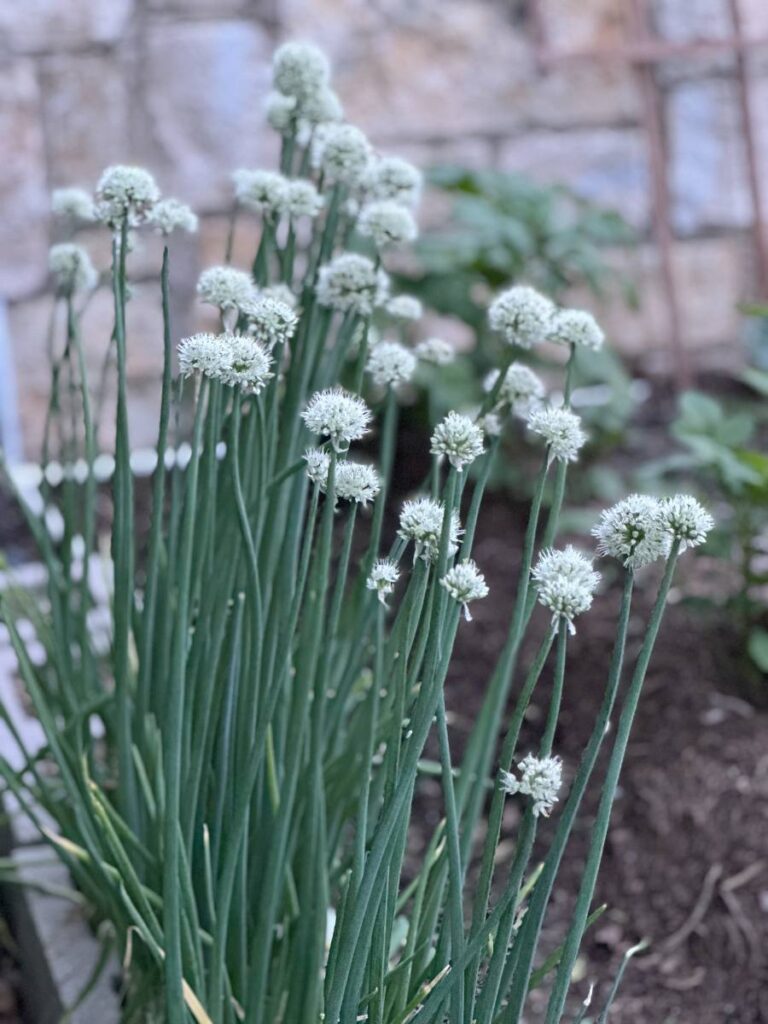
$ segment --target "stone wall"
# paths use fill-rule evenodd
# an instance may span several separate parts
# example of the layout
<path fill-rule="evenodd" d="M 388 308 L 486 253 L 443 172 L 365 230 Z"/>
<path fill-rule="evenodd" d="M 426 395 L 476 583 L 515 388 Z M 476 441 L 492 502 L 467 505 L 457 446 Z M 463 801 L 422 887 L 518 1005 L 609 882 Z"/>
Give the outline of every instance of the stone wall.
<path fill-rule="evenodd" d="M 46 255 L 53 233 L 48 214 L 49 189 L 66 184 L 92 187 L 103 165 L 119 161 L 143 163 L 154 171 L 164 191 L 191 202 L 202 216 L 199 238 L 174 243 L 174 309 L 177 334 L 193 325 L 193 285 L 200 267 L 222 258 L 231 168 L 273 163 L 277 144 L 262 122 L 261 100 L 269 85 L 271 51 L 278 40 L 293 36 L 313 39 L 328 51 L 336 65 L 335 83 L 350 119 L 363 125 L 376 145 L 424 164 L 445 159 L 521 171 L 541 181 L 563 181 L 584 195 L 619 209 L 648 238 L 651 210 L 649 170 L 638 88 L 632 70 L 616 62 L 568 63 L 543 72 L 534 53 L 530 0 L 331 0 L 0 0 L 0 136 L 4 141 L 0 172 L 0 295 L 8 301 L 8 321 L 24 433 L 31 452 L 40 434 L 50 296 L 47 292 Z M 736 95 L 729 58 L 671 62 L 658 69 L 668 136 L 675 252 L 685 339 L 699 365 L 733 363 L 741 327 L 735 304 L 755 293 L 749 205 Z M 616 256 L 634 268 L 645 302 L 636 316 L 614 302 L 601 311 L 617 346 L 659 371 L 672 365 L 654 247 L 645 241 L 636 254 Z M 560 48 L 619 42 L 623 39 L 625 0 L 541 0 L 552 44 Z M 155 284 L 146 283 L 146 300 L 132 303 L 134 342 L 130 355 L 135 397 L 132 409 L 138 439 L 146 441 L 159 361 L 159 314 Z M 726 0 L 655 0 L 657 28 L 671 41 L 727 34 Z M 768 46 L 750 52 L 761 174 L 768 165 Z M 95 296 L 86 326 L 96 351 L 102 351 L 111 326 L 109 297 Z M 768 35 L 768 7 L 763 0 L 743 0 L 746 28 L 753 36 Z M 160 249 L 149 242 L 135 258 L 147 276 L 157 270 Z M 101 267 L 109 264 L 104 236 L 85 238 Z"/>

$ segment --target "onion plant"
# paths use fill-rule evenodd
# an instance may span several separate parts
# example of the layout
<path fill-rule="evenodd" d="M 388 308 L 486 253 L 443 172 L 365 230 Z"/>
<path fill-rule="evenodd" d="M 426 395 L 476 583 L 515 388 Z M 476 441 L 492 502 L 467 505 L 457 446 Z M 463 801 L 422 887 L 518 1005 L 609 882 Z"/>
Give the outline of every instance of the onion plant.
<path fill-rule="evenodd" d="M 521 1020 L 532 986 L 551 986 L 547 1022 L 563 1020 L 574 962 L 591 919 L 596 878 L 625 750 L 677 559 L 706 535 L 711 519 L 692 499 L 632 496 L 604 513 L 595 530 L 601 554 L 619 561 L 623 594 L 601 705 L 579 765 L 563 765 L 554 748 L 574 622 L 591 607 L 599 579 L 586 550 L 555 546 L 567 475 L 587 437 L 569 403 L 573 363 L 604 343 L 602 332 L 588 312 L 561 309 L 529 287 L 515 284 L 496 298 L 488 311 L 502 354 L 481 409 L 454 411 L 433 427 L 429 478 L 400 508 L 397 530 L 388 529 L 399 399 L 425 360 L 437 378 L 452 349 L 437 338 L 418 339 L 419 304 L 389 291 L 389 252 L 413 239 L 421 176 L 406 161 L 376 154 L 361 131 L 344 122 L 323 55 L 306 44 L 286 44 L 276 53 L 268 118 L 283 139 L 279 171 L 238 170 L 229 243 L 221 265 L 204 270 L 196 289 L 219 323 L 177 343 L 169 312 L 169 233 L 196 228 L 194 214 L 174 199 L 161 199 L 151 174 L 137 167 L 108 167 L 91 197 L 75 189 L 57 193 L 54 208 L 70 227 L 94 219 L 111 231 L 114 326 L 99 380 L 89 380 L 80 324 L 96 277 L 87 253 L 68 240 L 51 257 L 64 329 L 56 342 L 45 458 L 56 448 L 65 470 L 57 488 L 44 485 L 42 510 L 20 499 L 49 574 L 45 601 L 9 587 L 0 604 L 23 684 L 47 739 L 42 751 L 26 751 L 23 771 L 0 758 L 3 782 L 56 851 L 121 954 L 124 1020 L 234 1024 L 409 1024 L 510 1024 Z M 489 591 L 473 553 L 478 516 L 501 432 L 524 424 L 541 443 L 541 461 L 521 550 L 507 553 L 517 590 L 506 636 L 465 751 L 457 758 L 447 724 L 445 682 L 460 621 Z M 167 240 L 158 282 L 164 320 L 162 394 L 147 528 L 138 525 L 131 461 L 126 362 L 131 346 L 130 256 L 141 232 L 155 229 Z M 542 923 L 585 793 L 596 784 L 603 788 L 580 888 L 559 948 L 541 949 Z M 422 855 L 409 854 L 412 808 L 431 734 L 438 752 L 444 812 Z M 635 572 L 659 558 L 666 566 L 635 667 L 624 664 Z M 546 402 L 543 383 L 519 360 L 522 351 L 540 343 L 561 344 L 568 356 L 561 402 Z M 110 516 L 95 475 L 103 437 L 102 380 L 117 392 Z M 528 705 L 543 676 L 552 675 L 551 694 L 538 743 L 521 751 L 520 732 Z M 504 869 L 496 858 L 509 798 L 522 804 L 511 863 Z M 546 616 L 545 636 L 530 664 L 519 664 L 522 641 L 535 612 Z M 555 829 L 541 860 L 532 859 L 540 819 L 552 814 Z M 233 237 L 254 236 L 250 266 L 232 267 Z M 93 582 L 100 566 L 109 582 L 107 608 L 99 608 Z M 46 657 L 33 657 L 23 619 L 31 620 Z M 596 776 L 602 745 L 611 747 L 605 777 Z M 53 508 L 63 528 L 50 530 Z"/>

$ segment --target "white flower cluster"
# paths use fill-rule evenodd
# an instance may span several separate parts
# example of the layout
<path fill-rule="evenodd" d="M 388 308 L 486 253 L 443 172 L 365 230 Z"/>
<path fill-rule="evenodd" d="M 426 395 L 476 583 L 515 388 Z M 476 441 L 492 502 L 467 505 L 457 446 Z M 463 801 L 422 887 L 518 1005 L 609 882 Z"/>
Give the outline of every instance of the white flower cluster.
<path fill-rule="evenodd" d="M 250 210 L 270 214 L 276 214 L 284 211 L 287 201 L 289 180 L 278 172 L 262 169 L 250 170 L 241 168 L 232 173 L 235 189 L 235 196 L 240 204 Z"/>
<path fill-rule="evenodd" d="M 443 586 L 450 596 L 462 606 L 466 622 L 471 620 L 471 615 L 469 611 L 469 602 L 484 598 L 488 595 L 489 590 L 484 577 L 473 560 L 467 559 L 453 566 L 439 582 Z"/>
<path fill-rule="evenodd" d="M 679 550 L 683 551 L 690 547 L 698 546 L 704 543 L 708 534 L 715 526 L 714 518 L 696 499 L 689 495 L 680 494 L 660 500 L 660 517 L 663 527 L 673 539 L 679 542 Z"/>
<path fill-rule="evenodd" d="M 680 551 L 703 544 L 714 525 L 714 518 L 693 496 L 681 494 L 660 500 L 647 495 L 633 494 L 601 513 L 600 521 L 591 532 L 597 540 L 599 554 L 617 558 L 625 567 L 634 570 L 668 555 L 673 541 L 677 541 Z"/>
<path fill-rule="evenodd" d="M 241 308 L 247 321 L 248 331 L 271 350 L 275 345 L 287 343 L 294 336 L 298 323 L 298 318 L 291 305 L 280 299 L 261 294 Z"/>
<path fill-rule="evenodd" d="M 555 310 L 554 304 L 550 300 L 528 285 L 518 285 L 510 288 L 499 295 L 489 307 L 488 316 L 490 327 L 501 334 L 507 343 L 523 348 L 529 348 L 547 337 Z"/>
<path fill-rule="evenodd" d="M 124 218 L 133 226 L 144 222 L 155 204 L 160 198 L 160 192 L 152 176 L 147 170 L 135 166 L 115 165 L 107 168 L 102 174 L 96 187 L 97 212 L 98 218 L 113 228 L 119 228 Z"/>
<path fill-rule="evenodd" d="M 440 456 L 446 456 L 453 467 L 459 472 L 484 452 L 484 438 L 482 429 L 469 417 L 451 410 L 436 427 L 431 438 L 431 453 Z"/>
<path fill-rule="evenodd" d="M 361 179 L 369 163 L 372 153 L 370 143 L 363 132 L 352 124 L 331 122 L 323 125 L 315 131 L 313 140 L 311 157 L 313 166 L 322 172 L 329 181 L 355 186 Z"/>
<path fill-rule="evenodd" d="M 273 375 L 270 371 L 272 363 L 270 355 L 259 342 L 248 336 L 225 333 L 218 335 L 200 333 L 181 340 L 179 347 L 179 362 L 182 375 L 186 377 L 201 374 L 211 380 L 240 389 L 243 393 L 257 395 L 261 392 Z"/>
<path fill-rule="evenodd" d="M 163 235 L 170 235 L 173 231 L 178 229 L 194 234 L 198 228 L 198 219 L 196 215 L 188 205 L 174 198 L 170 197 L 158 201 L 153 207 L 148 217 L 148 222 Z"/>
<path fill-rule="evenodd" d="M 366 588 L 376 592 L 379 601 L 386 606 L 386 597 L 393 592 L 400 575 L 397 565 L 389 559 L 379 559 L 374 564 L 366 582 Z"/>
<path fill-rule="evenodd" d="M 408 541 L 412 540 L 415 544 L 414 558 L 419 557 L 428 562 L 434 561 L 438 556 L 445 509 L 443 504 L 430 498 L 419 498 L 405 502 L 401 510 L 399 536 Z M 448 548 L 448 555 L 454 554 L 458 548 L 459 538 L 462 532 L 458 512 L 453 510 L 450 518 Z"/>
<path fill-rule="evenodd" d="M 416 370 L 417 360 L 414 354 L 399 342 L 389 341 L 381 341 L 373 347 L 368 358 L 366 369 L 371 375 L 373 382 L 380 387 L 396 387 L 411 380 Z"/>
<path fill-rule="evenodd" d="M 229 266 L 214 266 L 203 271 L 197 283 L 197 294 L 202 302 L 216 306 L 222 311 L 235 310 L 242 312 L 252 306 L 258 296 L 250 274 Z"/>
<path fill-rule="evenodd" d="M 259 292 L 259 297 L 264 299 L 269 298 L 283 303 L 293 309 L 297 307 L 298 303 L 298 299 L 289 286 L 283 283 L 276 283 L 262 288 Z"/>
<path fill-rule="evenodd" d="M 374 467 L 368 464 L 344 460 L 337 462 L 334 475 L 334 486 L 336 498 L 357 502 L 365 506 L 376 497 L 380 490 L 381 484 L 378 474 Z M 327 489 L 330 466 L 330 455 L 321 449 L 311 448 L 305 452 L 304 457 L 307 467 L 307 475 L 311 482 L 317 485 L 324 493 Z"/>
<path fill-rule="evenodd" d="M 267 117 L 273 128 L 284 134 L 290 134 L 303 124 L 311 127 L 325 122 L 339 120 L 342 115 L 341 104 L 329 85 L 330 65 L 324 53 L 312 44 L 292 40 L 278 48 L 273 57 L 273 82 L 274 90 L 267 99 Z"/>
<path fill-rule="evenodd" d="M 421 302 L 413 296 L 402 294 L 390 298 L 385 305 L 385 310 L 387 314 L 395 320 L 404 321 L 416 321 L 420 319 L 423 313 L 423 308 Z"/>
<path fill-rule="evenodd" d="M 92 290 L 98 282 L 98 275 L 86 250 L 74 243 L 61 243 L 52 246 L 49 252 L 49 268 L 54 280 L 57 290 L 69 296 L 75 292 Z"/>
<path fill-rule="evenodd" d="M 416 356 L 424 362 L 431 363 L 437 366 L 444 366 L 450 364 L 455 358 L 456 353 L 454 348 L 449 342 L 437 337 L 433 337 L 423 340 L 416 345 L 415 352 Z"/>
<path fill-rule="evenodd" d="M 590 608 L 600 575 L 593 570 L 591 560 L 573 546 L 569 545 L 564 550 L 548 549 L 541 553 L 532 571 L 532 575 L 538 594 L 539 603 L 553 612 L 552 625 L 557 630 L 561 618 L 567 622 L 571 633 L 575 632 L 573 618 Z"/>
<path fill-rule="evenodd" d="M 545 394 L 545 386 L 540 377 L 525 364 L 515 361 L 508 368 L 498 392 L 497 405 L 509 405 L 513 414 L 525 418 L 534 410 L 540 407 Z M 500 370 L 493 370 L 485 377 L 484 386 L 486 392 L 491 393 L 498 383 Z"/>
<path fill-rule="evenodd" d="M 550 460 L 575 461 L 578 457 L 579 451 L 587 440 L 587 436 L 582 429 L 580 418 L 569 409 L 547 406 L 542 408 L 535 408 L 528 417 L 527 422 L 528 428 L 534 433 L 544 438 L 548 449 Z"/>
<path fill-rule="evenodd" d="M 365 171 L 361 183 L 366 196 L 371 200 L 393 200 L 403 205 L 413 208 L 418 205 L 424 177 L 417 168 L 402 158 L 394 156 L 372 158 Z"/>
<path fill-rule="evenodd" d="M 598 550 L 601 555 L 617 558 L 626 568 L 638 569 L 669 553 L 670 539 L 662 524 L 660 502 L 651 496 L 639 494 L 633 494 L 601 513 L 600 522 L 592 529 L 592 535 L 598 540 Z"/>
<path fill-rule="evenodd" d="M 364 205 L 357 221 L 357 229 L 361 235 L 371 238 L 378 250 L 390 245 L 396 246 L 413 241 L 418 233 L 416 223 L 410 211 L 396 200 L 384 200 L 372 201 Z"/>
<path fill-rule="evenodd" d="M 605 334 L 591 313 L 578 309 L 564 309 L 557 312 L 552 319 L 547 338 L 548 340 L 567 345 L 573 345 L 595 351 L 601 350 L 605 340 Z"/>
<path fill-rule="evenodd" d="M 534 801 L 532 811 L 535 816 L 541 815 L 548 817 L 557 800 L 562 783 L 562 763 L 560 757 L 549 757 L 539 758 L 531 753 L 518 763 L 519 781 L 512 772 L 500 771 L 500 783 L 503 790 L 510 794 L 520 793 L 529 796 Z"/>
<path fill-rule="evenodd" d="M 368 431 L 372 415 L 366 404 L 361 398 L 346 391 L 338 387 L 314 393 L 301 415 L 306 425 L 312 433 L 329 438 L 337 451 L 346 451 L 352 441 L 361 439 Z"/>
<path fill-rule="evenodd" d="M 334 258 L 330 263 L 320 268 L 316 290 L 318 304 L 344 312 L 351 310 L 361 315 L 370 315 L 374 307 L 385 302 L 388 290 L 388 278 L 382 270 L 376 268 L 373 262 L 366 257 L 355 253 L 342 253 Z"/>
<path fill-rule="evenodd" d="M 89 193 L 79 188 L 72 187 L 56 189 L 53 191 L 51 199 L 51 210 L 55 216 L 85 223 L 90 223 L 96 220 L 96 211 L 93 199 Z"/>

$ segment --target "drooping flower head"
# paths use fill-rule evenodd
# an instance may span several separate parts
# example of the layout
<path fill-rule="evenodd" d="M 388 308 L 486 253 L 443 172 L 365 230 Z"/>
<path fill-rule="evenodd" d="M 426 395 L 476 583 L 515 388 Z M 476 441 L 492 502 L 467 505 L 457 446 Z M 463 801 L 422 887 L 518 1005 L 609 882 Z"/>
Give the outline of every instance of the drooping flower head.
<path fill-rule="evenodd" d="M 235 187 L 235 195 L 240 204 L 250 210 L 271 215 L 280 214 L 285 209 L 288 195 L 289 181 L 284 175 L 273 171 L 261 169 L 237 169 L 232 176 Z"/>
<path fill-rule="evenodd" d="M 605 335 L 593 315 L 586 311 L 578 309 L 564 309 L 556 312 L 551 322 L 547 336 L 548 340 L 567 345 L 574 345 L 596 351 L 602 348 L 605 340 Z"/>
<path fill-rule="evenodd" d="M 518 769 L 521 778 L 517 779 L 513 773 L 502 771 L 500 775 L 501 789 L 510 794 L 520 793 L 532 798 L 533 804 L 532 812 L 536 816 L 542 815 L 548 817 L 557 800 L 562 783 L 562 763 L 560 757 L 549 757 L 539 758 L 530 753 L 518 763 Z"/>
<path fill-rule="evenodd" d="M 118 228 L 125 216 L 129 225 L 137 225 L 145 221 L 152 208 L 160 198 L 160 192 L 151 174 L 145 169 L 133 166 L 115 165 L 107 168 L 102 174 L 96 187 L 97 213 L 99 218 L 113 228 Z"/>
<path fill-rule="evenodd" d="M 404 321 L 416 321 L 420 319 L 423 313 L 423 308 L 421 302 L 413 296 L 402 294 L 390 298 L 387 302 L 385 308 L 387 314 L 395 320 Z"/>
<path fill-rule="evenodd" d="M 309 448 L 305 452 L 303 457 L 306 463 L 306 470 L 308 479 L 314 484 L 318 486 L 322 489 L 326 487 L 330 466 L 330 455 L 322 449 L 318 448 Z"/>
<path fill-rule="evenodd" d="M 298 324 L 298 318 L 292 307 L 279 299 L 270 297 L 261 293 L 241 309 L 248 323 L 248 331 L 271 350 L 277 344 L 286 344 L 293 336 Z"/>
<path fill-rule="evenodd" d="M 434 561 L 438 555 L 445 508 L 442 503 L 429 498 L 419 498 L 405 502 L 401 510 L 399 536 L 406 540 L 412 540 L 415 544 L 414 558 L 419 557 L 429 562 Z M 457 511 L 453 510 L 450 517 L 448 554 L 452 555 L 456 552 L 461 531 L 459 516 Z"/>
<path fill-rule="evenodd" d="M 552 626 L 556 630 L 561 619 L 567 621 L 571 633 L 575 632 L 573 619 L 591 607 L 594 593 L 601 576 L 593 570 L 591 560 L 573 546 L 569 545 L 564 550 L 548 549 L 541 553 L 532 571 L 532 577 L 537 590 L 539 603 L 553 612 Z"/>
<path fill-rule="evenodd" d="M 372 415 L 365 402 L 357 396 L 338 387 L 314 393 L 301 415 L 306 425 L 312 433 L 328 437 L 336 450 L 342 452 L 348 449 L 350 443 L 363 437 L 368 431 Z"/>
<path fill-rule="evenodd" d="M 201 301 L 218 307 L 221 311 L 232 310 L 243 311 L 255 302 L 257 294 L 250 275 L 243 271 L 227 266 L 215 266 L 206 269 L 201 273 L 196 290 Z"/>
<path fill-rule="evenodd" d="M 362 178 L 362 186 L 369 199 L 392 200 L 404 205 L 414 208 L 418 203 L 422 189 L 423 177 L 420 171 L 408 161 L 396 156 L 374 157 L 369 163 Z"/>
<path fill-rule="evenodd" d="M 148 221 L 154 227 L 163 235 L 170 235 L 173 231 L 178 229 L 190 233 L 195 233 L 198 228 L 198 218 L 189 206 L 174 198 L 170 197 L 161 200 L 156 203 L 149 214 Z"/>
<path fill-rule="evenodd" d="M 440 456 L 446 456 L 451 464 L 459 472 L 484 452 L 483 431 L 471 418 L 452 410 L 436 427 L 431 438 L 431 453 Z"/>
<path fill-rule="evenodd" d="M 420 360 L 439 366 L 444 366 L 450 364 L 455 359 L 456 353 L 454 347 L 448 342 L 440 338 L 432 337 L 419 342 L 416 346 L 415 353 Z"/>
<path fill-rule="evenodd" d="M 547 446 L 550 460 L 575 461 L 581 448 L 587 440 L 587 436 L 582 429 L 580 418 L 569 409 L 548 406 L 541 408 L 535 408 L 529 415 L 527 421 L 528 428 L 534 433 L 544 438 Z"/>
<path fill-rule="evenodd" d="M 380 387 L 396 387 L 410 381 L 415 373 L 417 362 L 415 355 L 408 349 L 398 342 L 388 341 L 381 341 L 373 347 L 369 355 L 366 368 L 371 375 L 373 382 Z"/>
<path fill-rule="evenodd" d="M 273 56 L 273 83 L 276 90 L 285 95 L 303 101 L 328 84 L 330 76 L 330 64 L 325 54 L 317 47 L 310 43 L 299 41 L 289 41 L 278 47 Z"/>
<path fill-rule="evenodd" d="M 377 592 L 378 600 L 386 606 L 386 597 L 392 593 L 399 578 L 400 573 L 395 563 L 388 559 L 379 559 L 374 564 L 366 583 L 368 589 Z"/>
<path fill-rule="evenodd" d="M 544 340 L 548 333 L 555 308 L 551 300 L 541 294 L 530 286 L 517 285 L 501 293 L 490 306 L 488 314 L 490 327 L 501 334 L 506 342 L 524 348 L 531 348 L 533 344 Z"/>
<path fill-rule="evenodd" d="M 520 417 L 527 418 L 533 410 L 540 407 L 545 393 L 545 386 L 540 377 L 524 363 L 514 362 L 508 367 L 498 393 L 497 404 L 508 404 L 513 414 Z M 496 386 L 500 371 L 494 369 L 485 377 L 484 388 L 489 394 Z"/>
<path fill-rule="evenodd" d="M 330 263 L 320 268 L 316 292 L 319 304 L 344 312 L 351 310 L 362 315 L 370 315 L 374 307 L 385 300 L 388 288 L 388 279 L 382 270 L 377 270 L 373 262 L 366 257 L 355 253 L 342 253 L 334 258 Z"/>
<path fill-rule="evenodd" d="M 469 602 L 487 597 L 489 591 L 485 579 L 473 560 L 467 559 L 453 566 L 439 582 L 445 588 L 449 595 L 462 606 L 466 622 L 471 620 L 471 615 L 468 608 Z"/>
<path fill-rule="evenodd" d="M 51 198 L 51 209 L 54 215 L 74 221 L 85 223 L 92 223 L 96 218 L 96 211 L 93 199 L 89 193 L 83 189 L 74 187 L 54 189 Z"/>
<path fill-rule="evenodd" d="M 98 282 L 98 275 L 86 250 L 74 243 L 61 243 L 52 246 L 49 252 L 49 268 L 54 280 L 57 290 L 63 294 L 70 295 L 76 292 L 92 290 Z"/>
<path fill-rule="evenodd" d="M 608 509 L 603 511 L 599 523 L 592 529 L 592 535 L 598 540 L 598 550 L 601 555 L 617 558 L 626 568 L 634 570 L 667 555 L 670 545 L 670 536 L 663 521 L 661 503 L 650 495 L 632 494 Z"/>
<path fill-rule="evenodd" d="M 369 161 L 371 152 L 370 144 L 362 131 L 351 124 L 331 122 L 323 125 L 317 131 L 313 140 L 312 155 L 313 166 L 321 170 L 328 180 L 353 186 L 361 177 Z"/>
<path fill-rule="evenodd" d="M 708 534 L 715 526 L 714 520 L 710 513 L 691 495 L 680 494 L 660 500 L 660 517 L 662 525 L 673 540 L 679 541 L 679 548 L 681 552 L 690 547 L 698 546 L 704 543 Z"/>
<path fill-rule="evenodd" d="M 415 220 L 408 209 L 394 200 L 377 200 L 364 205 L 357 220 L 357 228 L 361 235 L 371 238 L 378 250 L 391 245 L 396 246 L 413 241 L 416 237 L 418 232 Z"/>

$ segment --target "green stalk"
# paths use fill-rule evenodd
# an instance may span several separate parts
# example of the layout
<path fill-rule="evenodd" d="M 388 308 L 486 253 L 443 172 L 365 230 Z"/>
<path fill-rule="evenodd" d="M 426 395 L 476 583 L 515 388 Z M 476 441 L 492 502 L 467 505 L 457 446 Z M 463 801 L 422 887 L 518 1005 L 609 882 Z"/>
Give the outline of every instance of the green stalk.
<path fill-rule="evenodd" d="M 556 1024 L 560 1019 L 564 1008 L 573 968 L 583 936 L 607 836 L 613 803 L 633 723 L 650 659 L 659 630 L 679 551 L 679 541 L 675 541 L 670 554 L 627 695 L 624 702 L 608 767 L 579 892 L 547 1009 L 546 1024 Z"/>

